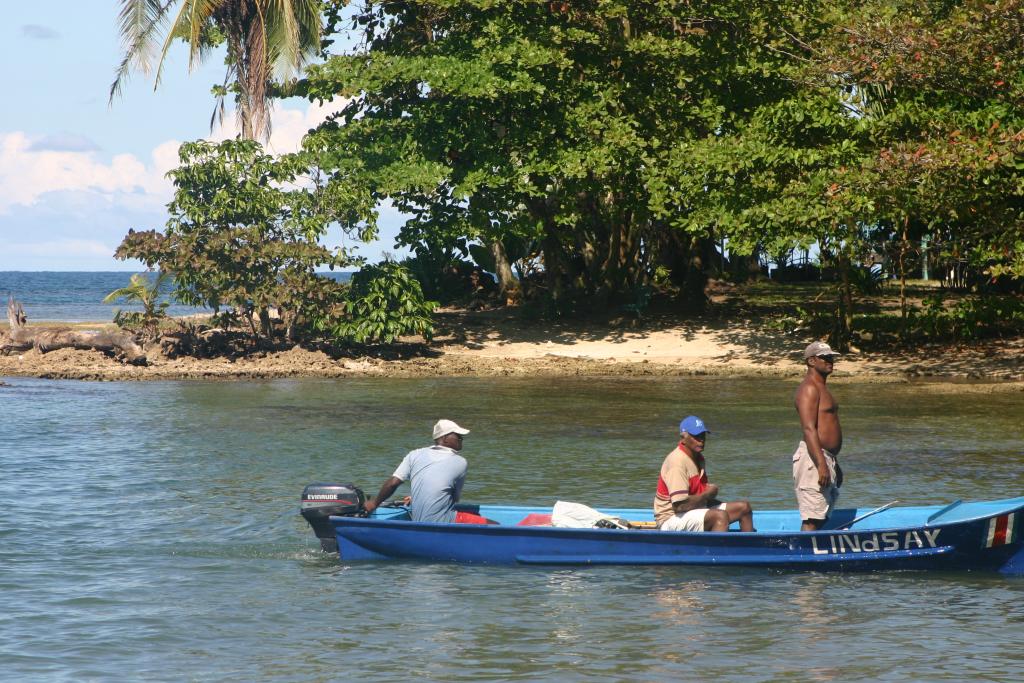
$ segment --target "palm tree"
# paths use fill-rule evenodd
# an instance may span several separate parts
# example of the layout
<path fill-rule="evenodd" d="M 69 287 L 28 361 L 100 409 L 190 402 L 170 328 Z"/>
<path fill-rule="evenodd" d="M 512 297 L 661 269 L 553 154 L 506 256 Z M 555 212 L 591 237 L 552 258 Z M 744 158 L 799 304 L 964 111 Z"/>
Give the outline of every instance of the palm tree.
<path fill-rule="evenodd" d="M 162 67 L 170 45 L 176 38 L 185 41 L 190 47 L 189 69 L 193 68 L 223 41 L 227 48 L 225 84 L 217 90 L 218 102 L 211 123 L 224 116 L 224 99 L 228 92 L 234 92 L 243 137 L 249 139 L 269 139 L 271 102 L 268 87 L 273 78 L 285 79 L 296 74 L 319 50 L 321 33 L 320 0 L 121 0 L 120 27 L 124 56 L 110 90 L 110 102 L 116 97 L 130 74 L 137 70 L 147 74 L 155 70 L 154 88 L 159 85 Z"/>
<path fill-rule="evenodd" d="M 124 313 L 120 310 L 115 311 L 114 322 L 123 327 L 136 323 L 149 330 L 155 331 L 160 320 L 166 317 L 166 310 L 170 303 L 159 301 L 164 287 L 173 276 L 169 272 L 161 271 L 152 279 L 143 274 L 133 274 L 130 278 L 129 285 L 111 292 L 103 298 L 103 303 L 112 303 L 120 299 L 125 299 L 129 304 L 136 303 L 143 307 L 143 311 L 138 313 Z"/>

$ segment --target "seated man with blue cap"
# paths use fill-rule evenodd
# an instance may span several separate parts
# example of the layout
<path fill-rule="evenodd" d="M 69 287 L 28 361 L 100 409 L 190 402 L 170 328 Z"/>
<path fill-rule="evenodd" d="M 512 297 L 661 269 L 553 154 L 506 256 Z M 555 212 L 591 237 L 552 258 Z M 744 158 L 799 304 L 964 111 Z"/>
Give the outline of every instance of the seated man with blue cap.
<path fill-rule="evenodd" d="M 667 455 L 662 465 L 654 501 L 654 511 L 655 521 L 659 529 L 669 531 L 727 531 L 730 523 L 739 520 L 740 531 L 754 531 L 752 520 L 752 509 L 748 501 L 735 501 L 724 503 L 718 500 L 719 487 L 708 482 L 703 453 L 707 436 L 709 432 L 700 418 L 690 415 L 680 422 L 680 440 L 677 448 Z"/>

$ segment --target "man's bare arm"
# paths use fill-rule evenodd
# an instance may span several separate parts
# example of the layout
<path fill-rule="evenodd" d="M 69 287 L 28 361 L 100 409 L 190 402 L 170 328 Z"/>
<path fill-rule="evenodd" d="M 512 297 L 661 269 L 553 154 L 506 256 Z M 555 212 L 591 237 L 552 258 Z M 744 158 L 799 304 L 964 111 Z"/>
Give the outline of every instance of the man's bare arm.
<path fill-rule="evenodd" d="M 820 398 L 820 392 L 818 388 L 809 383 L 802 383 L 796 394 L 796 407 L 801 424 L 804 440 L 810 455 L 818 471 L 818 483 L 820 487 L 828 487 L 831 483 L 831 478 L 818 436 L 817 426 Z"/>
<path fill-rule="evenodd" d="M 372 498 L 366 501 L 364 506 L 367 513 L 373 512 L 379 505 L 391 496 L 404 481 L 396 477 L 392 476 L 383 484 L 379 492 Z"/>
<path fill-rule="evenodd" d="M 709 484 L 706 490 L 702 493 L 698 495 L 692 495 L 682 501 L 677 501 L 672 503 L 673 511 L 677 514 L 687 512 L 694 509 L 710 507 L 717 497 L 718 493 L 718 486 L 713 484 Z"/>

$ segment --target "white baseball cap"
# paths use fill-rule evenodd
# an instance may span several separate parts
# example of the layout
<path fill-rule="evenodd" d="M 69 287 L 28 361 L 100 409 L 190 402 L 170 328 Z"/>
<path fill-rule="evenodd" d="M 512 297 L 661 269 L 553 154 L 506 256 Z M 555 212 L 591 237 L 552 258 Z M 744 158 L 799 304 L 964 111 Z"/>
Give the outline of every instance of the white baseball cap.
<path fill-rule="evenodd" d="M 465 435 L 470 433 L 470 430 L 461 427 L 453 421 L 445 419 L 441 419 L 433 426 L 433 439 L 438 439 L 450 433 L 455 433 L 461 435 Z"/>

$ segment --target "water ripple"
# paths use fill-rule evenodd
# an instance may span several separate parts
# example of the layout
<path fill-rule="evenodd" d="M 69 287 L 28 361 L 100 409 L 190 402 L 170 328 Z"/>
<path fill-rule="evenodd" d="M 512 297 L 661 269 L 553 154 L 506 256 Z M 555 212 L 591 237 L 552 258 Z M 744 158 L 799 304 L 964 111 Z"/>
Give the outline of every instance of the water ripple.
<path fill-rule="evenodd" d="M 0 392 L 0 407 L 6 419 L 0 522 L 0 672 L 16 680 L 228 680 L 327 681 L 359 676 L 376 680 L 667 681 L 694 677 L 775 681 L 1018 679 L 1017 635 L 1024 620 L 1024 581 L 971 573 L 823 575 L 780 571 L 676 568 L 518 568 L 407 563 L 343 563 L 322 553 L 296 511 L 301 486 L 315 480 L 354 481 L 373 491 L 408 449 L 424 444 L 431 422 L 445 415 L 470 426 L 468 500 L 549 503 L 557 497 L 597 505 L 648 506 L 660 460 L 672 446 L 680 415 L 699 412 L 715 431 L 708 450 L 709 468 L 727 495 L 748 497 L 756 507 L 792 506 L 787 462 L 800 432 L 791 408 L 792 383 L 774 380 L 652 379 L 282 381 L 242 383 L 160 382 L 129 384 L 18 380 L 14 391 Z M 897 386 L 837 386 L 846 434 L 844 500 L 866 504 L 1019 495 L 1022 488 L 1019 424 L 1024 423 L 1024 396 L 996 393 L 980 405 Z"/>

